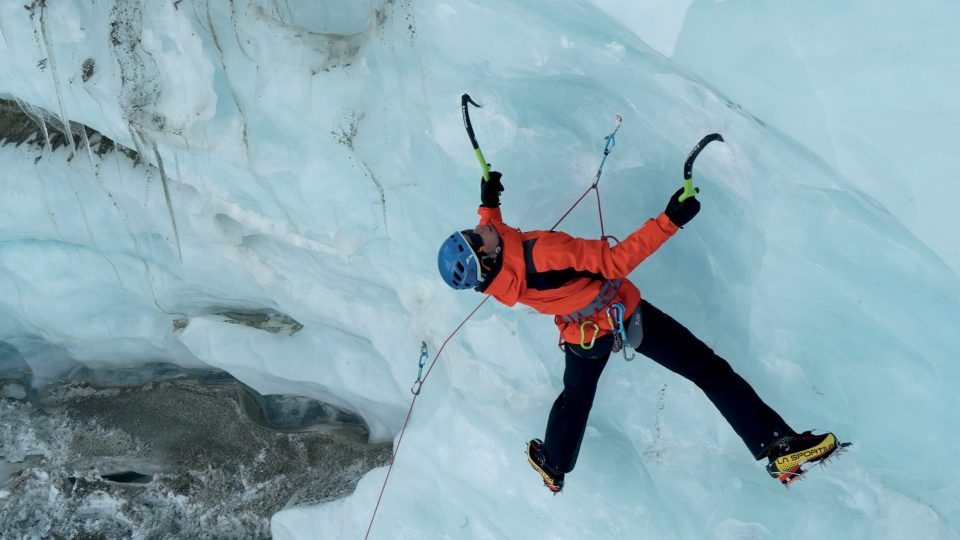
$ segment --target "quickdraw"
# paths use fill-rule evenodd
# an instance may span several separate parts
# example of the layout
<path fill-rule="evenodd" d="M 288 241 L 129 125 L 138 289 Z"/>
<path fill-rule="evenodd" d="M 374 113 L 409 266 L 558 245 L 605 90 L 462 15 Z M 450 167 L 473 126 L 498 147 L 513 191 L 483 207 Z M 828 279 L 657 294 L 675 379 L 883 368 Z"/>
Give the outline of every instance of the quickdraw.
<path fill-rule="evenodd" d="M 581 335 L 580 346 L 585 350 L 589 350 L 593 348 L 597 337 L 600 332 L 600 327 L 596 322 L 588 320 L 582 322 L 580 325 L 580 337 Z M 586 342 L 585 335 L 585 328 L 588 324 L 593 326 L 593 335 L 588 345 Z"/>
<path fill-rule="evenodd" d="M 605 309 L 606 316 L 614 335 L 614 344 L 611 352 L 617 352 L 622 350 L 626 361 L 630 361 L 634 359 L 635 355 L 628 355 L 627 351 L 629 347 L 626 346 L 628 340 L 623 322 L 623 316 L 625 312 L 625 308 L 622 303 L 617 302 Z"/>
<path fill-rule="evenodd" d="M 423 382 L 423 370 L 428 354 L 427 344 L 423 341 L 422 341 L 420 353 L 418 377 L 411 388 L 411 392 L 416 396 L 420 393 Z"/>

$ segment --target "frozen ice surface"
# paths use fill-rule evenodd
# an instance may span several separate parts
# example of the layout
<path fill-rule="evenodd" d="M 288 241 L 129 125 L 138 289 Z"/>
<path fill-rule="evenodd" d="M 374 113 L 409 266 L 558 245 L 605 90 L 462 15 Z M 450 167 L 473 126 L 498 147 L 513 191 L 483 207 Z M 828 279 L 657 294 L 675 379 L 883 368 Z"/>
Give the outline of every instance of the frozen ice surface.
<path fill-rule="evenodd" d="M 958 538 L 960 479 L 948 470 L 960 437 L 948 420 L 959 407 L 960 293 L 954 172 L 960 54 L 951 37 L 958 4 L 944 1 L 894 6 L 863 2 L 644 2 L 558 0 L 552 3 L 388 0 L 324 2 L 315 9 L 264 0 L 149 2 L 4 4 L 0 9 L 0 95 L 18 101 L 49 129 L 79 123 L 118 145 L 113 152 L 89 152 L 78 129 L 76 152 L 41 142 L 0 145 L 0 335 L 41 386 L 78 367 L 134 366 L 156 361 L 223 368 L 262 393 L 305 395 L 351 410 L 368 421 L 375 441 L 396 439 L 409 404 L 421 339 L 434 351 L 480 298 L 448 290 L 435 274 L 436 245 L 449 231 L 473 224 L 479 173 L 460 121 L 459 96 L 466 91 L 485 106 L 472 116 L 485 156 L 504 175 L 503 211 L 508 222 L 523 229 L 548 228 L 591 182 L 616 113 L 625 118 L 601 184 L 606 231 L 621 237 L 660 211 L 678 184 L 685 155 L 700 136 L 719 131 L 727 140 L 704 151 L 694 172 L 704 210 L 633 275 L 645 297 L 684 323 L 722 355 L 797 429 L 826 428 L 855 443 L 850 453 L 788 492 L 771 480 L 697 389 L 645 360 L 611 362 L 603 378 L 578 465 L 561 496 L 551 497 L 524 460 L 523 443 L 541 433 L 563 371 L 551 321 L 530 311 L 488 305 L 451 341 L 420 394 L 371 534 L 372 538 L 810 538 Z M 273 516 L 272 531 L 277 538 L 356 538 L 364 535 L 386 473 L 381 467 L 365 476 L 351 496 L 318 506 L 288 509 Z M 224 320 L 224 313 L 275 313 L 304 326 L 297 332 L 270 332 Z M 561 226 L 573 235 L 599 235 L 595 206 L 587 200 Z"/>

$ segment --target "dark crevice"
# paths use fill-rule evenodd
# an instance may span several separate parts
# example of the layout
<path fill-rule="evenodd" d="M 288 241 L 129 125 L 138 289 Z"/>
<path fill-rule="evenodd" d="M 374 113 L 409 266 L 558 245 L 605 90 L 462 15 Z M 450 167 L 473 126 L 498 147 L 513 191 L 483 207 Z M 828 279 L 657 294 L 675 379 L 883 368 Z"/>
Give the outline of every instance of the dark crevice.
<path fill-rule="evenodd" d="M 70 145 L 69 140 L 74 140 L 76 145 L 72 150 L 76 150 L 80 143 L 87 141 L 93 154 L 101 157 L 113 151 L 119 151 L 137 165 L 142 162 L 136 151 L 119 144 L 96 130 L 83 124 L 70 121 L 69 126 L 70 138 L 66 135 L 67 129 L 58 117 L 45 109 L 33 106 L 12 98 L 0 98 L 0 145 L 13 144 L 17 146 L 24 144 L 37 148 L 44 148 L 49 140 L 50 152 Z"/>
<path fill-rule="evenodd" d="M 127 484 L 148 484 L 152 482 L 154 477 L 151 475 L 138 473 L 134 471 L 124 471 L 122 472 L 101 475 L 102 479 L 113 482 Z"/>
<path fill-rule="evenodd" d="M 7 464 L 0 456 L 0 477 L 9 479 L 0 486 L 7 493 L 0 506 L 1 537 L 33 537 L 39 520 L 50 520 L 47 538 L 76 538 L 76 531 L 93 523 L 101 537 L 124 538 L 132 536 L 194 538 L 270 538 L 270 516 L 290 506 L 321 503 L 349 495 L 365 472 L 388 463 L 393 452 L 391 443 L 369 444 L 369 433 L 360 416 L 310 398 L 291 395 L 262 395 L 221 371 L 187 369 L 169 364 L 149 364 L 135 368 L 113 369 L 78 368 L 60 383 L 20 399 L 0 398 L 0 416 L 15 438 L 28 436 L 39 443 L 37 453 Z M 0 358 L 0 378 L 26 385 L 30 375 L 9 347 Z M 102 506 L 103 501 L 115 501 L 120 513 Z"/>

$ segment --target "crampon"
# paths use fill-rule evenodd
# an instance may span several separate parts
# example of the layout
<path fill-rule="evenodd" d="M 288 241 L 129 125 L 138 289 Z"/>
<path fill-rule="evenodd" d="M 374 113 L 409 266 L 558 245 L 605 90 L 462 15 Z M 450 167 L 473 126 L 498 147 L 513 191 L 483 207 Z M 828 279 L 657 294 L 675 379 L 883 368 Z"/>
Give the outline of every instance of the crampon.
<path fill-rule="evenodd" d="M 532 439 L 527 445 L 527 455 L 530 465 L 541 475 L 544 484 L 552 493 L 557 494 L 563 489 L 564 483 L 564 474 L 553 470 L 546 462 L 546 457 L 542 448 L 543 442 L 538 439 Z"/>
<path fill-rule="evenodd" d="M 845 452 L 852 443 L 839 443 L 833 433 L 813 434 L 809 431 L 801 434 L 784 437 L 773 444 L 769 453 L 769 462 L 766 467 L 769 474 L 787 487 L 797 480 L 801 479 L 805 473 L 817 466 L 825 464 L 830 458 L 835 457 Z"/>

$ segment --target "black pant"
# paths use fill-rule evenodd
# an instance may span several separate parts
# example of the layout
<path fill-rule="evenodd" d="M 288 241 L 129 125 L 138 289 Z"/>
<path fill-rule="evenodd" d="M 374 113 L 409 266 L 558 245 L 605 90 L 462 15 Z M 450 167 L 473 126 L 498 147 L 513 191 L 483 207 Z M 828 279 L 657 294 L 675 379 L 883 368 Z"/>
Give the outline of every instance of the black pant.
<path fill-rule="evenodd" d="M 640 304 L 644 337 L 637 351 L 670 370 L 688 379 L 701 388 L 747 446 L 756 459 L 761 459 L 772 442 L 780 436 L 795 433 L 775 411 L 765 404 L 745 380 L 733 371 L 729 364 L 678 322 L 643 299 Z M 554 403 L 548 419 L 544 445 L 550 465 L 560 472 L 570 472 L 575 465 L 600 376 L 610 356 L 613 342 L 612 334 L 598 339 L 593 348 L 586 350 L 577 345 L 566 344 L 566 365 L 563 379 L 564 389 Z"/>

